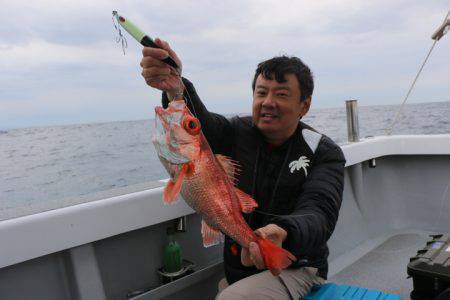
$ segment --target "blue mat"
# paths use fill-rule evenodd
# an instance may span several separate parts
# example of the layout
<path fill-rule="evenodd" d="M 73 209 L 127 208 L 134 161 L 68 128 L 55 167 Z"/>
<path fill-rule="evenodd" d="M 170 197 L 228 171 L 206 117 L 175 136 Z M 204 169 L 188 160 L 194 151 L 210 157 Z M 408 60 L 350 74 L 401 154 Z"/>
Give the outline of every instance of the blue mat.
<path fill-rule="evenodd" d="M 329 283 L 319 286 L 315 286 L 307 296 L 302 300 L 402 300 L 401 296 L 393 294 L 388 294 L 384 292 L 375 290 L 371 290 L 364 288 L 346 285 L 337 285 L 333 283 Z"/>

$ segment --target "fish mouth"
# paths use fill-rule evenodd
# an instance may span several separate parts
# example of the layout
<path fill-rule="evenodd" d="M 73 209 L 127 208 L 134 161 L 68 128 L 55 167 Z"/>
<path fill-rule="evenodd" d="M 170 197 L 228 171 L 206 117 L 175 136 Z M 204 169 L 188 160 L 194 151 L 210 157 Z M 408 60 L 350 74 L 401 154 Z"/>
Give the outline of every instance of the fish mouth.
<path fill-rule="evenodd" d="M 155 108 L 155 128 L 152 140 L 158 155 L 173 164 L 182 164 L 186 163 L 190 161 L 190 159 L 180 153 L 180 144 L 173 138 L 173 134 L 171 129 L 179 125 L 183 117 L 183 113 L 181 110 L 179 111 L 168 112 L 167 110 L 159 106 Z"/>

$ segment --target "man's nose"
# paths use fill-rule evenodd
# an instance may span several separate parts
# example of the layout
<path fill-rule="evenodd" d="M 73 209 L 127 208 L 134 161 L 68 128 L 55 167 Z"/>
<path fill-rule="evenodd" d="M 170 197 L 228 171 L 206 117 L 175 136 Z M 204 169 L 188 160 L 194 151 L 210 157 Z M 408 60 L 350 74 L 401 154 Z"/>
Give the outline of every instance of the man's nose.
<path fill-rule="evenodd" d="M 276 101 L 273 96 L 272 93 L 268 93 L 266 97 L 265 97 L 263 102 L 262 105 L 262 106 L 267 107 L 275 107 L 276 103 Z"/>

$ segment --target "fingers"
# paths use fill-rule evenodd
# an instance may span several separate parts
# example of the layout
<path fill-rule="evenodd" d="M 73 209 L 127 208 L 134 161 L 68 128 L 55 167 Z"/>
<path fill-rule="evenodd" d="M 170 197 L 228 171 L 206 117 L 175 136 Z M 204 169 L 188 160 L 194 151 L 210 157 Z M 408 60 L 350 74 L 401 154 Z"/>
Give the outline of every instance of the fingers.
<path fill-rule="evenodd" d="M 169 66 L 162 61 L 153 57 L 149 56 L 144 56 L 141 61 L 139 65 L 143 68 L 154 67 L 167 67 Z"/>
<path fill-rule="evenodd" d="M 144 68 L 141 73 L 141 75 L 145 78 L 149 78 L 159 76 L 166 76 L 171 74 L 171 72 L 170 68 L 166 67 L 147 67 L 149 68 Z"/>
<path fill-rule="evenodd" d="M 267 238 L 267 233 L 266 235 L 267 229 L 266 231 L 265 227 L 261 227 L 263 228 L 260 228 L 254 231 L 256 235 L 257 235 L 262 238 L 265 239 Z"/>
<path fill-rule="evenodd" d="M 156 77 L 145 78 L 146 83 L 151 86 L 153 87 L 160 88 L 161 83 L 163 83 L 167 78 L 167 76 L 154 76 Z"/>
<path fill-rule="evenodd" d="M 251 244 L 250 242 L 249 249 L 250 257 L 254 264 L 257 269 L 261 270 L 266 268 L 261 253 L 259 249 L 259 247 L 256 243 L 252 242 Z"/>
<path fill-rule="evenodd" d="M 153 67 L 149 68 L 144 68 L 141 74 L 145 80 L 147 84 L 151 86 L 156 88 L 160 88 L 159 84 L 164 81 L 167 80 L 171 72 L 170 68 L 164 67 L 165 68 L 155 67 Z"/>
<path fill-rule="evenodd" d="M 266 268 L 265 264 L 260 252 L 259 247 L 255 242 L 251 242 L 248 248 L 242 248 L 241 253 L 241 263 L 245 266 L 252 266 L 254 265 L 257 269 L 261 270 Z"/>
<path fill-rule="evenodd" d="M 249 244 L 249 248 L 245 248 L 243 247 L 241 251 L 241 261 L 242 265 L 249 267 L 254 265 L 257 269 L 261 270 L 266 269 L 266 267 L 260 251 L 259 246 L 255 243 L 253 242 Z M 271 269 L 270 272 L 275 276 L 276 276 L 280 275 L 281 271 L 281 269 Z"/>
<path fill-rule="evenodd" d="M 144 47 L 142 51 L 144 58 L 147 57 L 151 57 L 158 60 L 162 60 L 168 57 L 169 56 L 173 58 L 177 64 L 181 67 L 181 61 L 178 56 L 173 50 L 167 42 L 162 40 L 156 37 L 155 42 L 161 49 L 158 48 Z"/>
<path fill-rule="evenodd" d="M 265 226 L 256 230 L 255 231 L 256 234 L 261 237 L 272 241 L 279 246 L 281 246 L 283 241 L 285 240 L 287 236 L 287 232 L 282 228 L 275 224 L 269 224 Z"/>
<path fill-rule="evenodd" d="M 163 49 L 167 50 L 168 43 L 164 41 L 157 37 L 158 38 L 154 38 L 156 39 L 154 40 L 157 45 Z"/>
<path fill-rule="evenodd" d="M 160 46 L 167 51 L 169 55 L 173 58 L 179 67 L 181 68 L 181 61 L 177 55 L 166 41 L 160 40 L 162 39 L 157 38 L 156 40 L 158 40 L 158 45 L 162 45 Z"/>
<path fill-rule="evenodd" d="M 162 60 L 168 57 L 169 55 L 168 51 L 158 48 L 144 47 L 142 51 L 143 56 L 146 57 L 151 57 L 160 60 Z"/>
<path fill-rule="evenodd" d="M 241 262 L 243 266 L 248 266 L 246 267 L 253 266 L 254 264 L 251 258 L 250 259 L 250 254 L 248 248 L 244 248 L 244 246 L 241 250 Z"/>
<path fill-rule="evenodd" d="M 254 242 L 251 242 L 248 248 L 242 248 L 241 253 L 241 263 L 245 266 L 250 266 L 254 265 L 257 269 L 261 270 L 266 269 L 265 263 L 260 251 L 258 244 Z M 275 224 L 269 224 L 265 226 L 256 230 L 255 229 L 255 234 L 263 239 L 267 239 L 272 241 L 281 247 L 282 242 L 286 239 L 287 233 L 284 229 Z M 278 276 L 281 272 L 281 269 L 271 269 L 270 271 L 274 276 Z"/>
<path fill-rule="evenodd" d="M 272 269 L 269 271 L 273 274 L 271 275 L 277 276 L 281 274 L 281 269 Z"/>
<path fill-rule="evenodd" d="M 142 70 L 142 75 L 149 86 L 168 92 L 174 90 L 179 90 L 181 82 L 181 69 L 182 67 L 181 62 L 175 52 L 170 47 L 168 43 L 158 38 L 155 41 L 156 45 L 161 48 L 144 47 L 142 51 L 143 57 L 140 63 Z M 180 67 L 176 69 L 161 61 L 170 55 Z"/>

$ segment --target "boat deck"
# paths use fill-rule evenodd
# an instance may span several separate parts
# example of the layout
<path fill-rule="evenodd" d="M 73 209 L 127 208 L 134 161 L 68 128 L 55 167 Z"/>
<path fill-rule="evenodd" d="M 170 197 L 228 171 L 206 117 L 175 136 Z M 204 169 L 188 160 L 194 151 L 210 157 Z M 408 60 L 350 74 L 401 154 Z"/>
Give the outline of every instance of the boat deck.
<path fill-rule="evenodd" d="M 380 245 L 357 260 L 353 263 L 336 274 L 330 277 L 329 281 L 334 283 L 352 285 L 385 291 L 386 292 L 401 295 L 404 299 L 408 299 L 413 288 L 412 279 L 407 277 L 407 266 L 410 257 L 416 255 L 417 250 L 424 247 L 426 242 L 429 238 L 428 233 L 421 232 L 419 233 L 403 233 L 390 237 Z"/>

